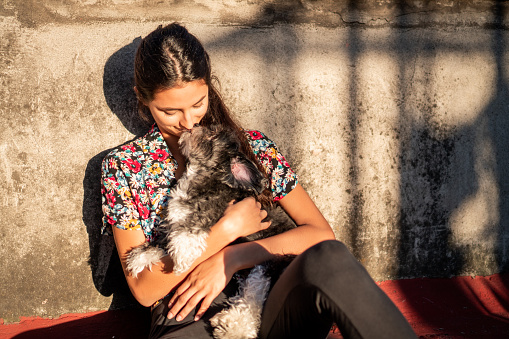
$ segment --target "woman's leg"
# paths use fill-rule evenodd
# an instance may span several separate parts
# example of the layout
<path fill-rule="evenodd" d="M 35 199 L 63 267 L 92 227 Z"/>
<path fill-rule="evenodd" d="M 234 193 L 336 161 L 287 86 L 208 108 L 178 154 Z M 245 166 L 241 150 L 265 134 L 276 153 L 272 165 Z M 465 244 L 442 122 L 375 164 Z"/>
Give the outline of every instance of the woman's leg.
<path fill-rule="evenodd" d="M 314 246 L 297 257 L 288 267 L 275 284 L 268 297 L 263 311 L 260 338 L 308 338 L 325 338 L 333 322 L 337 324 L 344 338 L 392 338 L 416 338 L 415 334 L 400 312 L 392 302 L 375 283 L 364 268 L 347 249 L 345 245 L 338 241 L 325 241 Z"/>

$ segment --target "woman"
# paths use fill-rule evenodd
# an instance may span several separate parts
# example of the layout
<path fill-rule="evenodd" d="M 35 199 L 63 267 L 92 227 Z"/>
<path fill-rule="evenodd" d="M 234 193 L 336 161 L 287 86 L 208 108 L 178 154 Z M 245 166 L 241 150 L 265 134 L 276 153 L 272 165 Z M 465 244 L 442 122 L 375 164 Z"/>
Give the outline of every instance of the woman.
<path fill-rule="evenodd" d="M 157 29 L 144 38 L 137 51 L 135 62 L 135 88 L 142 118 L 155 124 L 146 135 L 114 150 L 103 160 L 103 207 L 105 231 L 112 232 L 128 284 L 134 296 L 143 306 L 152 306 L 151 338 L 210 338 L 209 319 L 224 306 L 224 301 L 236 291 L 236 281 L 231 277 L 239 270 L 252 267 L 279 254 L 295 254 L 299 255 L 278 280 L 269 295 L 263 311 L 259 338 L 324 338 L 335 321 L 345 338 L 414 338 L 412 330 L 397 309 L 342 244 L 335 240 L 330 226 L 297 181 L 296 176 L 272 141 L 257 131 L 245 131 L 233 120 L 212 82 L 209 58 L 200 42 L 183 27 L 175 23 Z M 249 243 L 229 245 L 234 240 L 269 227 L 270 222 L 261 222 L 267 214 L 252 197 L 229 205 L 223 216 L 211 229 L 205 252 L 196 260 L 186 275 L 173 275 L 171 260 L 166 256 L 159 265 L 143 270 L 136 279 L 126 272 L 126 255 L 130 249 L 156 237 L 154 228 L 159 224 L 169 198 L 168 193 L 182 174 L 186 164 L 178 148 L 179 135 L 197 125 L 223 124 L 233 128 L 242 142 L 242 151 L 265 172 L 270 182 L 269 198 L 279 203 L 299 227 L 279 235 Z"/>

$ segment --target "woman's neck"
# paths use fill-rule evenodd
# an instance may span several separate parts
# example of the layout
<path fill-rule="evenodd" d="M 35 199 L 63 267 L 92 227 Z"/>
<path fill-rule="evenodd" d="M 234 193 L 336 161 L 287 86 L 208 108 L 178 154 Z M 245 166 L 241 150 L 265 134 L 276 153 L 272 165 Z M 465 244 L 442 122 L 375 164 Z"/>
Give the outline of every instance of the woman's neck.
<path fill-rule="evenodd" d="M 177 162 L 178 166 L 177 170 L 175 172 L 175 176 L 177 180 L 180 178 L 183 173 L 185 169 L 186 162 L 185 159 L 180 151 L 178 143 L 179 138 L 177 136 L 171 135 L 164 135 L 163 133 L 163 137 L 172 155 Z"/>

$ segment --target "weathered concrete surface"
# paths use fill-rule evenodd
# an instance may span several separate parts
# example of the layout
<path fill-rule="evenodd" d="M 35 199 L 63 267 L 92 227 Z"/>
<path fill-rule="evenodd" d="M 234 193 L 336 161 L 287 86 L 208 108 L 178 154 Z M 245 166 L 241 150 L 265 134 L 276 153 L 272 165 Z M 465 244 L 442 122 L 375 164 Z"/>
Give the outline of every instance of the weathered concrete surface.
<path fill-rule="evenodd" d="M 508 270 L 509 216 L 509 182 L 505 175 L 509 162 L 509 114 L 506 4 L 485 1 L 457 2 L 356 2 L 356 6 L 328 1 L 171 2 L 119 0 L 103 1 L 4 1 L 0 6 L 0 145 L 1 239 L 0 318 L 15 322 L 19 316 L 52 316 L 126 306 L 128 302 L 114 255 L 110 266 L 111 240 L 100 236 L 99 162 L 109 149 L 144 131 L 134 117 L 131 71 L 133 55 L 139 39 L 162 22 L 180 20 L 203 41 L 210 53 L 227 102 L 247 128 L 259 128 L 275 140 L 299 175 L 302 183 L 332 225 L 338 239 L 344 241 L 377 280 L 428 276 L 487 275 Z"/>
<path fill-rule="evenodd" d="M 436 24 L 451 25 L 461 24 L 479 26 L 505 22 L 507 1 L 467 0 L 433 0 L 429 1 L 401 0 L 355 0 L 348 1 L 318 0 L 220 0 L 216 1 L 204 0 L 192 0 L 188 1 L 170 0 L 165 1 L 155 0 L 63 0 L 59 1 L 19 0 L 4 0 L 2 13 L 16 16 L 25 27 L 35 27 L 49 23 L 72 24 L 88 22 L 119 21 L 132 20 L 139 21 L 156 20 L 167 21 L 170 16 L 172 20 L 213 24 L 264 26 L 280 23 L 310 23 L 321 26 L 334 27 L 356 24 L 374 26 L 385 26 L 389 25 L 408 26 Z"/>

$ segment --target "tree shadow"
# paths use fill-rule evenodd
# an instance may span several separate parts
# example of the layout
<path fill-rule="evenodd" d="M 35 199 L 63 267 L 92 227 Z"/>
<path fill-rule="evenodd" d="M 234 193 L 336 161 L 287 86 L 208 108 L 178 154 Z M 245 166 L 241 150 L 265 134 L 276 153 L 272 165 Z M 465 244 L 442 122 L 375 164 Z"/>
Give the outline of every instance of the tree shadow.
<path fill-rule="evenodd" d="M 431 85 L 427 76 L 423 88 L 425 93 L 419 107 L 424 123 L 414 122 L 407 138 L 402 140 L 400 147 L 400 198 L 401 204 L 399 226 L 401 236 L 398 255 L 399 264 L 398 277 L 403 278 L 428 277 L 449 278 L 470 271 L 481 272 L 484 268 L 488 274 L 498 273 L 490 271 L 495 265 L 499 272 L 508 272 L 508 257 L 507 253 L 509 220 L 508 181 L 504 173 L 509 163 L 509 115 L 507 74 L 504 65 L 504 55 L 506 51 L 504 35 L 506 31 L 502 26 L 503 10 L 500 0 L 492 10 L 497 23 L 492 27 L 485 27 L 493 33 L 491 41 L 491 52 L 495 59 L 497 72 L 495 96 L 473 122 L 444 134 L 433 118 L 434 111 Z M 498 220 L 479 233 L 481 237 L 490 236 L 495 242 L 495 249 L 487 249 L 476 239 L 462 239 L 468 243 L 459 243 L 455 240 L 451 229 L 454 210 L 486 188 L 482 186 L 479 166 L 493 172 L 498 192 L 498 216 Z M 406 41 L 395 39 L 394 46 L 406 46 L 408 53 L 399 54 L 400 79 L 405 79 L 400 84 L 400 95 L 403 100 L 411 95 L 413 79 L 406 79 L 404 75 L 416 65 L 409 65 L 409 59 L 420 53 L 427 57 L 433 58 L 437 48 L 443 48 L 435 45 L 432 35 L 427 34 L 421 41 Z M 424 305 L 422 295 L 406 287 L 410 285 L 401 282 L 400 289 L 407 297 L 407 301 L 426 323 L 444 327 L 444 321 L 436 316 L 437 309 L 430 313 L 431 305 Z M 475 293 L 459 289 L 454 297 L 479 314 L 484 312 L 479 306 Z M 400 104 L 401 129 L 414 115 L 405 109 L 405 104 Z M 483 146 L 486 142 L 492 145 L 492 162 L 482 158 Z M 487 267 L 472 267 L 472 256 L 485 257 Z M 491 323 L 507 328 L 507 320 L 487 315 Z M 496 262 L 492 264 L 487 251 L 495 252 Z M 443 280 L 443 286 L 453 283 Z M 432 70 L 427 69 L 423 73 L 431 74 Z M 502 283 L 507 284 L 507 278 Z"/>
<path fill-rule="evenodd" d="M 496 239 L 496 262 L 499 273 L 507 271 L 508 261 L 507 257 L 508 201 L 509 183 L 504 173 L 509 163 L 509 119 L 507 74 L 504 64 L 505 45 L 504 30 L 502 24 L 503 10 L 500 5 L 494 8 L 494 15 L 498 24 L 488 28 L 493 32 L 491 43 L 497 71 L 494 97 L 473 122 L 451 132 L 442 133 L 440 126 L 433 122 L 432 89 L 429 83 L 424 83 L 426 96 L 419 107 L 425 123 L 419 124 L 415 123 L 407 142 L 401 144 L 401 199 L 402 203 L 400 225 L 403 236 L 400 246 L 400 277 L 442 277 L 453 276 L 465 269 L 467 252 L 473 252 L 473 248 L 453 247 L 450 228 L 452 210 L 481 190 L 479 164 L 494 172 L 498 191 L 498 224 L 494 226 L 498 235 Z M 432 45 L 429 35 L 424 43 L 403 41 L 395 41 L 400 45 L 404 43 L 410 48 L 410 55 L 420 52 L 427 56 L 433 57 L 434 50 L 441 47 Z M 400 83 L 402 99 L 408 97 L 412 83 Z M 488 151 L 495 158 L 492 162 L 482 157 L 482 152 L 486 152 L 486 141 L 495 147 Z M 399 117 L 406 120 L 411 119 L 411 112 L 406 112 L 402 104 Z M 404 75 L 407 60 L 400 59 L 400 72 Z M 418 195 L 432 197 L 431 201 L 420 200 Z M 448 206 L 441 206 L 446 198 Z M 421 258 L 417 259 L 416 252 L 421 253 Z M 424 72 L 431 75 L 431 69 Z M 455 176 L 460 178 L 451 181 Z"/>
<path fill-rule="evenodd" d="M 491 134 L 491 140 L 494 146 L 495 164 L 495 175 L 497 183 L 499 196 L 498 207 L 499 216 L 498 221 L 498 231 L 496 251 L 496 259 L 499 272 L 509 272 L 509 181 L 507 175 L 507 170 L 509 167 L 509 85 L 507 80 L 509 77 L 509 70 L 507 66 L 507 29 L 503 24 L 507 11 L 503 0 L 497 0 L 493 9 L 496 20 L 493 28 L 494 36 L 492 42 L 492 50 L 494 54 L 497 67 L 496 96 L 486 108 L 481 117 L 486 116 L 488 124 L 488 129 Z M 506 281 L 506 289 L 509 290 L 509 281 Z"/>

